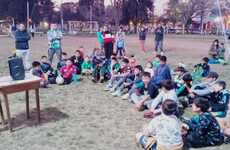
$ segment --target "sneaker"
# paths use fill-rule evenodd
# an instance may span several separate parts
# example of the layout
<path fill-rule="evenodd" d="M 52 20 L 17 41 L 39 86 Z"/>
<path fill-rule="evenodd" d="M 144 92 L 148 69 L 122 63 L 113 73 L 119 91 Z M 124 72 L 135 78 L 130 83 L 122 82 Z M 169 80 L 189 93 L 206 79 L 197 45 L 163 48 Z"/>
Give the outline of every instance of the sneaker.
<path fill-rule="evenodd" d="M 106 87 L 105 86 L 104 91 L 110 91 L 110 88 Z"/>
<path fill-rule="evenodd" d="M 116 89 L 113 87 L 108 90 L 112 93 L 115 92 Z"/>
<path fill-rule="evenodd" d="M 129 98 L 129 94 L 128 93 L 122 96 L 122 100 L 128 100 Z"/>
<path fill-rule="evenodd" d="M 113 91 L 112 96 L 117 97 L 118 95 L 117 96 L 117 92 L 118 91 L 114 92 Z"/>

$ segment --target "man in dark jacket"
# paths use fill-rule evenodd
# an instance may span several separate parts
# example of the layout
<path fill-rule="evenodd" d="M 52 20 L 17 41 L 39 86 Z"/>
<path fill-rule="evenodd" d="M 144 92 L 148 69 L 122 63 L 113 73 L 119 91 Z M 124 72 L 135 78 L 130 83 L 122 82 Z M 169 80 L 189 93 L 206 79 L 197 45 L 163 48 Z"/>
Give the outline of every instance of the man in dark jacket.
<path fill-rule="evenodd" d="M 160 22 L 155 30 L 155 51 L 158 52 L 162 52 L 163 50 L 163 46 L 164 34 L 164 30 L 161 24 L 160 25 Z"/>
<path fill-rule="evenodd" d="M 29 59 L 30 59 L 29 56 L 29 45 L 28 41 L 30 40 L 30 36 L 28 32 L 26 30 L 24 25 L 22 24 L 21 23 L 18 27 L 18 28 L 15 33 L 15 38 L 16 52 L 16 56 L 21 57 L 23 60 L 24 65 L 25 69 L 29 69 L 31 66 Z"/>

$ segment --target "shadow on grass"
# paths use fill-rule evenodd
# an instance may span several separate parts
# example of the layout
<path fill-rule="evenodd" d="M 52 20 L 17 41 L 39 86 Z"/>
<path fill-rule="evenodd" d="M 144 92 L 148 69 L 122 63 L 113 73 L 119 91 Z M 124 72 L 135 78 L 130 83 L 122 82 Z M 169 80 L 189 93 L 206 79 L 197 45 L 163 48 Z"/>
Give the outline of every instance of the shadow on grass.
<path fill-rule="evenodd" d="M 13 131 L 21 130 L 22 129 L 28 127 L 38 127 L 43 125 L 44 124 L 49 123 L 56 122 L 60 120 L 65 119 L 69 117 L 68 115 L 62 112 L 55 107 L 48 107 L 50 108 L 46 108 L 42 110 L 41 111 L 41 123 L 39 124 L 37 120 L 37 113 L 36 109 L 31 110 L 30 113 L 30 117 L 28 120 L 26 117 L 26 113 L 21 113 L 11 118 L 12 119 L 12 123 Z M 7 128 L 1 125 L 0 126 L 0 132 L 8 130 Z"/>

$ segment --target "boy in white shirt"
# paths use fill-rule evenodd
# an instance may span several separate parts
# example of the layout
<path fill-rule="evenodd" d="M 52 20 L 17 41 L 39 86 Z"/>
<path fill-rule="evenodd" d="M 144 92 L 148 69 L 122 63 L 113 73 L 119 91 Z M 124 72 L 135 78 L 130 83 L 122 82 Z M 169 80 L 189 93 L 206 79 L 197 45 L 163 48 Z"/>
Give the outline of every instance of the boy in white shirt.
<path fill-rule="evenodd" d="M 163 102 L 162 107 L 162 114 L 154 118 L 144 130 L 143 132 L 137 133 L 136 137 L 138 144 L 142 146 L 145 149 L 155 150 L 159 148 L 160 147 L 165 149 L 166 150 L 181 150 L 183 146 L 183 140 L 181 134 L 181 125 L 179 121 L 175 115 L 177 110 L 177 103 L 172 100 L 168 99 Z"/>

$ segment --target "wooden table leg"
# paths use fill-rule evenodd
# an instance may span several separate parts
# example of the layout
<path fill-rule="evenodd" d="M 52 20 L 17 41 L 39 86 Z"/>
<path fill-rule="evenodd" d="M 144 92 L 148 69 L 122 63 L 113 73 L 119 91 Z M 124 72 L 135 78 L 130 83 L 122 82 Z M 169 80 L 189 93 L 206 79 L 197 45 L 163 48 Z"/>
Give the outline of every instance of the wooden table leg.
<path fill-rule="evenodd" d="M 37 115 L 38 123 L 40 123 L 40 102 L 39 93 L 39 89 L 35 89 L 36 102 L 37 110 Z"/>
<path fill-rule="evenodd" d="M 27 89 L 26 93 L 25 98 L 26 96 L 26 111 L 27 119 L 31 118 L 30 117 L 30 115 L 29 110 L 30 112 L 29 107 L 29 91 Z"/>
<path fill-rule="evenodd" d="M 5 124 L 5 122 L 3 110 L 1 102 L 1 99 L 0 101 L 0 112 L 2 124 Z"/>
<path fill-rule="evenodd" d="M 9 105 L 8 98 L 7 94 L 3 94 L 4 98 L 5 105 L 7 113 L 8 124 L 8 128 L 9 128 L 11 132 L 12 130 L 12 125 L 10 112 Z"/>

